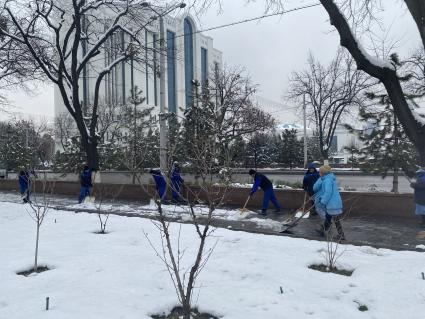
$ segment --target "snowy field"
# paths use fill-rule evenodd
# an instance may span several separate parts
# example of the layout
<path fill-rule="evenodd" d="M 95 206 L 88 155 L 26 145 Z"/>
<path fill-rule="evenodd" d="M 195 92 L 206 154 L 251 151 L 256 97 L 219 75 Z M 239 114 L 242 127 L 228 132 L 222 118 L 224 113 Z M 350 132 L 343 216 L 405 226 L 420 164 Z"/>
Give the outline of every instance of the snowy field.
<path fill-rule="evenodd" d="M 93 214 L 51 211 L 42 226 L 40 244 L 40 264 L 48 266 L 52 270 L 28 277 L 18 276 L 16 272 L 30 268 L 33 261 L 35 230 L 35 224 L 27 214 L 25 204 L 0 203 L 0 319 L 6 319 L 61 319 L 65 318 L 80 319 L 144 319 L 155 313 L 170 310 L 177 302 L 173 287 L 163 263 L 156 256 L 145 237 L 144 231 L 156 247 L 160 248 L 159 234 L 152 222 L 146 219 L 111 216 L 108 226 L 109 234 L 101 235 L 93 233 L 99 229 L 97 216 Z M 195 299 L 201 311 L 205 311 L 228 319 L 303 318 L 367 318 L 390 319 L 395 318 L 424 319 L 425 299 L 425 282 L 421 274 L 425 269 L 425 254 L 418 252 L 401 252 L 365 247 L 342 246 L 345 251 L 340 259 L 339 266 L 346 269 L 354 269 L 353 275 L 348 277 L 309 269 L 307 265 L 324 262 L 323 252 L 327 243 L 283 237 L 260 235 L 217 229 L 210 240 L 210 246 L 217 242 L 214 253 L 199 279 Z M 181 247 L 187 247 L 186 258 L 191 258 L 194 252 L 191 246 L 196 239 L 193 226 L 174 224 L 171 228 L 175 235 L 181 226 Z M 51 310 L 44 311 L 45 297 L 50 297 Z M 358 311 L 359 304 L 368 306 L 368 312 Z M 185 265 L 190 266 L 186 259 Z"/>

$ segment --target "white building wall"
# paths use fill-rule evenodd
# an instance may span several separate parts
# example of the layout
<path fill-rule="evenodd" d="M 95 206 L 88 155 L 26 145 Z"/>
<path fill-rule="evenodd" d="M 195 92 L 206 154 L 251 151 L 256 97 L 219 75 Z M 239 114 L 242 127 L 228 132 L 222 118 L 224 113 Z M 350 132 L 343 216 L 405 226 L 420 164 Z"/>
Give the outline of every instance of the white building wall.
<path fill-rule="evenodd" d="M 177 114 L 181 116 L 181 109 L 185 109 L 186 105 L 185 90 L 184 34 L 184 19 L 187 18 L 191 21 L 194 33 L 193 36 L 194 80 L 201 81 L 201 47 L 208 49 L 208 69 L 209 73 L 213 72 L 216 62 L 220 68 L 222 65 L 222 53 L 213 47 L 213 38 L 204 36 L 197 32 L 197 28 L 194 20 L 190 16 L 186 15 L 178 18 L 168 17 L 164 17 L 165 41 L 167 40 L 167 30 L 174 32 L 175 36 L 176 58 L 175 64 L 176 82 L 176 94 Z M 146 97 L 145 106 L 154 107 L 154 113 L 158 113 L 160 104 L 160 79 L 154 70 L 154 59 L 153 50 L 147 53 L 148 63 L 142 63 L 134 62 L 133 76 L 134 84 L 138 89 L 143 91 L 143 95 Z M 115 103 L 119 104 L 123 102 L 123 84 L 124 86 L 125 101 L 130 97 L 131 83 L 131 70 L 130 61 L 126 61 L 123 65 L 118 65 L 109 75 L 105 76 L 100 88 L 100 100 L 106 103 Z M 93 102 L 96 76 L 101 69 L 106 66 L 107 61 L 105 53 L 101 53 L 104 59 L 99 59 L 94 64 L 92 69 L 87 70 L 88 75 L 87 82 L 89 95 L 88 100 Z M 147 32 L 142 34 L 140 39 L 149 49 L 153 49 L 154 34 L 157 40 L 156 47 L 158 51 L 160 46 L 159 22 L 157 21 L 149 26 Z M 56 87 L 55 89 L 54 99 L 55 107 L 55 117 L 67 112 L 59 91 Z M 166 58 L 164 75 L 166 80 L 166 84 L 164 90 L 166 98 L 166 104 L 168 107 L 168 84 L 167 61 Z M 160 54 L 159 50 L 156 55 L 156 66 L 159 71 Z M 81 99 L 83 96 L 83 79 L 81 79 L 80 85 Z M 126 44 L 130 40 L 127 34 L 125 37 Z M 125 76 L 123 81 L 122 73 L 124 67 Z M 146 52 L 143 52 L 144 58 L 146 58 Z"/>

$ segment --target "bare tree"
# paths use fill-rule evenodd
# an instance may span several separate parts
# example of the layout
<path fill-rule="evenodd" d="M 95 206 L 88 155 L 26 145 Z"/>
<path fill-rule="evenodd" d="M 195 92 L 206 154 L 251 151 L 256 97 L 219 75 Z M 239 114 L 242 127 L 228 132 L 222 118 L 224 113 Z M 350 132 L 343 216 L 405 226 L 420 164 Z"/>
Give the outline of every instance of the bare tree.
<path fill-rule="evenodd" d="M 239 137 L 248 135 L 255 132 L 269 130 L 273 128 L 275 124 L 271 115 L 263 111 L 254 103 L 254 96 L 256 92 L 256 87 L 244 69 L 238 67 L 234 68 L 225 68 L 222 70 L 217 70 L 210 79 L 210 83 L 207 88 L 203 90 L 201 104 L 214 107 L 214 120 L 218 137 L 223 145 L 227 145 Z"/>
<path fill-rule="evenodd" d="M 342 46 L 346 48 L 357 64 L 357 69 L 363 71 L 383 84 L 388 94 L 394 109 L 396 115 L 407 135 L 418 151 L 420 157 L 421 165 L 425 166 L 425 119 L 419 115 L 412 102 L 410 95 L 403 87 L 396 69 L 391 61 L 370 55 L 362 46 L 356 35 L 361 33 L 370 37 L 373 33 L 371 26 L 371 22 L 378 22 L 382 29 L 382 23 L 375 15 L 377 10 L 383 9 L 381 0 L 320 0 L 320 4 L 328 12 L 330 24 L 334 26 L 340 37 L 340 42 Z M 416 24 L 422 45 L 421 50 L 425 51 L 425 5 L 423 0 L 403 0 L 404 4 Z M 283 0 L 268 0 L 264 2 L 265 10 L 277 11 L 281 11 L 287 1 Z M 204 1 L 208 5 L 212 0 Z M 221 3 L 221 0 L 215 1 Z"/>
<path fill-rule="evenodd" d="M 176 158 L 184 156 L 185 161 L 191 158 L 197 160 L 192 146 L 204 140 L 208 141 L 210 135 L 217 137 L 217 143 L 213 146 L 218 148 L 214 154 L 218 157 L 210 159 L 222 163 L 226 162 L 230 164 L 232 156 L 232 146 L 243 138 L 247 138 L 254 133 L 272 130 L 275 126 L 275 122 L 271 115 L 260 108 L 254 101 L 256 87 L 242 68 L 226 68 L 222 71 L 217 70 L 205 84 L 195 83 L 194 88 L 192 105 L 185 112 L 185 116 L 181 121 L 180 139 L 172 138 L 171 149 L 178 148 L 172 152 L 177 153 Z M 178 150 L 179 146 L 183 150 Z"/>
<path fill-rule="evenodd" d="M 99 168 L 98 149 L 99 140 L 98 123 L 99 118 L 98 114 L 102 80 L 115 68 L 131 58 L 138 60 L 140 51 L 144 48 L 140 41 L 140 31 L 158 17 L 149 14 L 148 3 L 135 0 L 118 1 L 106 0 L 74 0 L 70 1 L 38 0 L 17 1 L 5 0 L 2 4 L 2 15 L 8 19 L 7 27 L 0 28 L 0 37 L 4 38 L 24 47 L 47 78 L 56 85 L 66 109 L 71 115 L 74 120 L 81 138 L 81 143 L 86 155 L 89 166 L 94 169 Z M 81 81 L 87 78 L 87 70 L 91 70 L 91 76 L 94 80 L 92 99 L 85 97 L 85 89 L 81 87 Z M 92 105 L 88 110 L 88 101 Z M 103 54 L 108 58 L 101 58 Z"/>
<path fill-rule="evenodd" d="M 32 86 L 28 83 L 43 79 L 43 75 L 28 52 L 27 52 L 22 44 L 18 43 L 7 37 L 0 36 L 0 92 L 16 89 L 18 87 L 28 90 L 32 90 Z M 2 93 L 0 95 L 0 108 L 4 110 L 11 104 Z M 0 15 L 0 29 L 8 30 L 8 21 L 7 17 Z"/>
<path fill-rule="evenodd" d="M 99 234 L 106 234 L 106 227 L 111 213 L 113 209 L 113 205 L 123 190 L 125 185 L 121 185 L 118 190 L 115 186 L 106 185 L 102 184 L 96 184 L 92 191 L 93 195 L 96 197 L 96 201 L 95 205 L 98 217 L 100 228 Z"/>
<path fill-rule="evenodd" d="M 214 181 L 215 177 L 227 179 L 224 175 L 229 163 L 216 161 L 220 154 L 218 131 L 215 130 L 213 121 L 207 121 L 209 112 L 208 108 L 195 108 L 186 114 L 186 120 L 192 123 L 196 123 L 202 127 L 202 134 L 195 133 L 193 138 L 186 141 L 191 152 L 187 154 L 187 161 L 191 162 L 202 182 L 198 187 L 185 186 L 185 191 L 180 192 L 183 208 L 188 212 L 198 241 L 193 243 L 195 250 L 194 256 L 188 256 L 187 249 L 180 246 L 180 229 L 177 235 L 173 233 L 167 218 L 167 208 L 156 195 L 154 200 L 157 208 L 158 216 L 158 221 L 155 225 L 161 233 L 162 247 L 159 249 L 148 239 L 160 259 L 164 262 L 174 285 L 177 295 L 182 307 L 185 319 L 189 319 L 193 305 L 193 295 L 196 287 L 196 283 L 200 273 L 204 268 L 214 249 L 215 244 L 208 245 L 208 241 L 214 230 L 211 226 L 216 209 L 222 205 L 227 191 L 227 183 L 217 187 Z M 187 260 L 191 267 L 184 267 L 183 259 Z M 168 187 L 173 188 L 172 184 L 168 182 Z M 170 153 L 171 158 L 175 155 Z"/>
<path fill-rule="evenodd" d="M 324 66 L 318 61 L 314 57 L 311 52 L 308 61 L 308 69 L 303 71 L 293 72 L 290 79 L 289 98 L 299 102 L 306 95 L 307 113 L 310 119 L 315 125 L 316 132 L 322 157 L 326 160 L 328 159 L 332 142 L 337 126 L 341 124 L 341 120 L 346 116 L 354 113 L 355 109 L 363 105 L 365 97 L 362 91 L 370 85 L 366 76 L 354 68 L 354 61 L 346 54 L 338 49 L 337 55 L 328 66 Z"/>
<path fill-rule="evenodd" d="M 388 94 L 398 119 L 402 125 L 405 132 L 417 149 L 420 156 L 421 164 L 425 166 L 425 120 L 419 116 L 417 112 L 410 102 L 408 96 L 404 90 L 398 74 L 394 65 L 389 60 L 383 60 L 370 56 L 362 47 L 349 24 L 349 22 L 336 2 L 332 0 L 320 0 L 321 4 L 325 8 L 329 15 L 331 24 L 335 27 L 339 34 L 341 41 L 341 45 L 347 49 L 356 62 L 358 69 L 363 71 L 380 81 L 384 86 Z M 423 0 L 403 0 L 417 26 L 422 43 L 425 49 L 425 6 Z M 372 10 L 365 11 L 363 6 L 357 15 L 366 15 L 373 14 Z M 366 4 L 374 2 L 369 0 L 362 0 Z M 370 5 L 365 7 L 370 9 Z"/>
<path fill-rule="evenodd" d="M 33 272 L 39 272 L 38 263 L 39 242 L 40 238 L 40 229 L 43 222 L 47 214 L 50 209 L 51 196 L 54 190 L 54 182 L 47 181 L 47 175 L 45 171 L 41 180 L 38 180 L 41 185 L 40 189 L 37 188 L 36 180 L 30 183 L 30 187 L 32 191 L 32 198 L 29 202 L 31 208 L 27 211 L 29 215 L 34 221 L 36 224 L 36 231 L 35 252 L 34 261 Z"/>

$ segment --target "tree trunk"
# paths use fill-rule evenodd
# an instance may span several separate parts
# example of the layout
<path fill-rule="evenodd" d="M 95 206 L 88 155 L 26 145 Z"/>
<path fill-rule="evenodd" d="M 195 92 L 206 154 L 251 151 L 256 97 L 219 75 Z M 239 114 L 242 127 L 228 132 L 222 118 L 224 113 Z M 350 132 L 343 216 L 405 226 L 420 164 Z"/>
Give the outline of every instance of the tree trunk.
<path fill-rule="evenodd" d="M 393 193 L 398 194 L 399 192 L 399 170 L 398 166 L 395 166 L 394 168 L 393 185 Z"/>
<path fill-rule="evenodd" d="M 421 37 L 424 48 L 425 50 L 425 2 L 422 0 L 404 0 L 416 24 Z"/>
<path fill-rule="evenodd" d="M 349 25 L 346 19 L 339 9 L 334 0 L 319 0 L 329 15 L 331 24 L 336 28 L 340 36 L 341 45 L 348 50 L 356 62 L 358 69 L 381 81 L 385 87 L 395 111 L 398 119 L 410 140 L 415 146 L 420 156 L 421 165 L 425 167 L 425 126 L 418 122 L 409 106 L 402 88 L 397 74 L 395 70 L 386 66 L 378 65 L 372 61 L 365 55 L 353 34 Z M 425 11 L 422 0 L 405 0 L 408 7 L 418 26 L 420 32 L 425 31 L 421 26 L 424 22 L 422 13 Z M 420 34 L 424 42 L 425 37 Z"/>
<path fill-rule="evenodd" d="M 35 257 L 34 260 L 34 272 L 36 272 L 38 268 L 38 255 L 39 237 L 40 224 L 39 220 L 37 220 L 37 224 L 36 239 Z"/>
<path fill-rule="evenodd" d="M 394 164 L 393 187 L 392 191 L 396 194 L 398 193 L 398 183 L 399 163 L 400 154 L 399 143 L 399 136 L 398 123 L 396 115 L 394 113 L 393 117 L 394 117 L 393 121 L 394 127 L 394 148 L 395 152 L 394 157 Z"/>
<path fill-rule="evenodd" d="M 191 297 L 186 297 L 185 301 L 184 299 L 182 304 L 183 308 L 184 318 L 182 319 L 191 319 L 191 311 L 190 300 L 189 298 Z"/>
<path fill-rule="evenodd" d="M 323 165 L 329 165 L 329 149 L 322 149 L 321 153 L 323 158 Z"/>
<path fill-rule="evenodd" d="M 87 164 L 89 168 L 96 171 L 99 170 L 99 158 L 97 146 L 98 145 L 97 143 L 93 143 L 89 141 L 84 141 L 82 137 L 82 144 L 86 154 L 87 158 Z"/>

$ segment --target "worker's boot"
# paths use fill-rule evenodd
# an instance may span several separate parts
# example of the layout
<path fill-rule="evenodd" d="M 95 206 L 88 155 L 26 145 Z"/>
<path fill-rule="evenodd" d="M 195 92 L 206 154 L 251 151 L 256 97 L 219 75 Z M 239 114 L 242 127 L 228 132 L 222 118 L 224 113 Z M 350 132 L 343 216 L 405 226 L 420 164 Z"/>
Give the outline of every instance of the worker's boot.
<path fill-rule="evenodd" d="M 260 215 L 263 216 L 267 216 L 267 210 L 266 209 L 262 209 Z"/>

